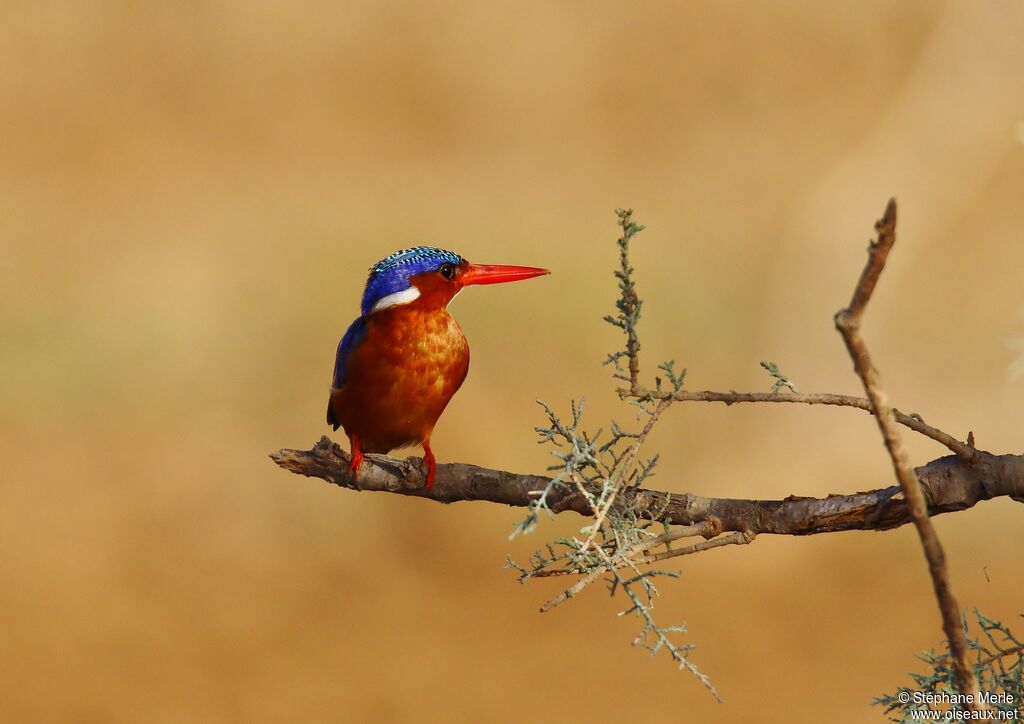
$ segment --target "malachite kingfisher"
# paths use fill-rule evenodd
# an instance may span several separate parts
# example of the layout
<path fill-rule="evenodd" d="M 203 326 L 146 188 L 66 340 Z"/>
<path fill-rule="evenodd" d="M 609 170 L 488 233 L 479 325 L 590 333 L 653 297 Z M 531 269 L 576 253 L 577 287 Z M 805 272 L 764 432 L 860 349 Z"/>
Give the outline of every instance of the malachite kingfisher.
<path fill-rule="evenodd" d="M 430 437 L 438 419 L 467 376 L 470 354 L 466 338 L 446 306 L 466 286 L 518 281 L 550 273 L 544 268 L 471 264 L 453 251 L 423 246 L 397 251 L 371 266 L 361 302 L 361 315 L 348 327 L 337 348 L 332 387 L 327 408 L 327 421 L 335 430 L 342 426 L 351 443 L 351 473 L 357 478 L 364 453 L 388 453 L 393 449 L 422 444 L 427 472 L 425 487 L 429 492 L 436 478 L 436 462 L 430 446 Z"/>

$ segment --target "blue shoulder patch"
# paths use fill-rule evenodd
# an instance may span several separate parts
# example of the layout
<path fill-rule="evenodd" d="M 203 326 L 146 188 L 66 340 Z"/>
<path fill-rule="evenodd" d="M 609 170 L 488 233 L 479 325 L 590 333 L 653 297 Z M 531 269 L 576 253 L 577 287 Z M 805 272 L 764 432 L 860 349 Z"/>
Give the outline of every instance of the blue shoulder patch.
<path fill-rule="evenodd" d="M 344 386 L 347 376 L 347 364 L 352 351 L 362 342 L 366 334 L 366 323 L 364 317 L 359 317 L 351 324 L 341 340 L 337 348 L 336 357 L 332 387 L 336 389 Z"/>
<path fill-rule="evenodd" d="M 463 261 L 461 255 L 448 250 L 425 246 L 419 246 L 398 251 L 379 261 L 371 267 L 361 305 L 362 314 L 364 318 L 381 298 L 408 288 L 410 284 L 409 277 L 419 273 L 435 271 L 444 263 L 458 265 Z"/>

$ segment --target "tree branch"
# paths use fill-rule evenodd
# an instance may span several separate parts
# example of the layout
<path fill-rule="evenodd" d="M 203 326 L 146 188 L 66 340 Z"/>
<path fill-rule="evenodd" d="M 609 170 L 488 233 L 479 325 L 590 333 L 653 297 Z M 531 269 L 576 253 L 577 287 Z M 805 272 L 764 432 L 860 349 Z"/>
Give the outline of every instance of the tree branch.
<path fill-rule="evenodd" d="M 869 491 L 818 498 L 791 496 L 781 500 L 756 500 L 707 497 L 631 487 L 621 491 L 617 505 L 633 506 L 639 517 L 687 526 L 703 522 L 712 516 L 720 521 L 722 530 L 762 534 L 805 535 L 852 530 L 888 530 L 911 522 L 910 511 L 898 485 Z M 424 478 L 419 458 L 399 459 L 367 453 L 357 482 L 348 471 L 349 454 L 325 436 L 310 450 L 283 449 L 269 455 L 279 466 L 296 474 L 319 478 L 350 490 L 394 493 L 448 503 L 477 500 L 525 508 L 550 481 L 546 476 L 517 474 L 462 463 L 438 464 L 436 482 L 430 493 L 424 492 Z M 995 455 L 978 450 L 978 463 L 969 465 L 955 455 L 941 458 L 915 469 L 928 502 L 928 516 L 967 509 L 984 500 L 1006 496 L 1024 504 L 1024 455 Z M 591 518 L 594 512 L 586 497 L 571 484 L 557 485 L 548 498 L 549 507 L 556 513 L 572 511 Z"/>
<path fill-rule="evenodd" d="M 508 560 L 522 574 L 520 580 L 542 576 L 577 575 L 578 581 L 542 606 L 544 612 L 575 596 L 607 573 L 612 591 L 623 590 L 633 604 L 619 615 L 635 613 L 644 624 L 635 642 L 655 652 L 665 647 L 677 662 L 694 673 L 718 696 L 708 680 L 686 657 L 690 646 L 676 646 L 670 636 L 684 632 L 683 627 L 658 627 L 650 614 L 655 576 L 678 576 L 674 572 L 639 569 L 669 559 L 724 546 L 748 544 L 759 534 L 808 535 L 849 530 L 888 530 L 913 521 L 921 539 L 938 601 L 959 692 L 974 695 L 968 709 L 981 709 L 978 678 L 966 662 L 967 643 L 941 546 L 929 516 L 970 508 L 980 501 L 1005 496 L 1024 503 L 1024 455 L 997 455 L 976 449 L 972 433 L 965 442 L 924 422 L 920 415 L 902 413 L 889 406 L 860 331 L 862 318 L 895 241 L 896 205 L 891 199 L 870 243 L 868 259 L 848 305 L 834 316 L 867 397 L 799 392 L 772 362 L 761 364 L 776 381 L 770 393 L 693 391 L 683 389 L 686 370 L 676 374 L 673 360 L 659 365 L 672 389 L 656 376 L 654 390 L 640 384 L 638 323 L 642 303 L 636 291 L 628 256 L 631 239 L 644 227 L 633 222 L 631 209 L 617 210 L 621 227 L 618 313 L 604 319 L 625 332 L 625 349 L 611 353 L 604 362 L 615 366 L 613 376 L 627 384 L 616 391 L 650 418 L 639 434 L 628 433 L 612 421 L 612 438 L 598 449 L 596 440 L 577 430 L 583 402 L 572 404 L 573 423 L 565 426 L 546 404 L 551 427 L 536 428 L 543 441 L 570 448 L 554 453 L 565 464 L 557 478 L 516 474 L 459 463 L 439 465 L 433 490 L 426 492 L 420 459 L 366 455 L 357 480 L 349 471 L 350 455 L 325 436 L 309 451 L 284 449 L 270 455 L 279 466 L 298 474 L 320 478 L 355 491 L 379 491 L 426 498 L 445 503 L 476 500 L 529 508 L 530 514 L 515 532 L 531 529 L 542 509 L 556 514 L 569 510 L 594 519 L 585 541 L 560 539 L 544 553 L 534 553 L 529 570 Z M 713 498 L 639 488 L 657 461 L 657 455 L 632 474 L 639 450 L 662 412 L 674 402 L 758 402 L 845 406 L 866 411 L 875 416 L 899 484 L 865 492 L 816 498 L 790 496 L 780 501 Z M 899 435 L 898 423 L 939 442 L 955 454 L 913 469 Z M 698 535 L 706 540 L 675 549 L 672 541 Z M 996 657 L 1019 652 L 1019 647 L 997 650 Z M 619 571 L 628 568 L 637 574 L 626 578 Z M 651 533 L 664 524 L 661 536 Z"/>
<path fill-rule="evenodd" d="M 684 402 L 721 402 L 727 405 L 738 403 L 788 403 L 853 407 L 874 414 L 869 398 L 829 393 L 736 392 L 696 391 L 683 390 L 676 392 L 653 390 L 640 387 L 635 391 L 625 388 L 618 388 L 619 397 L 633 397 Z M 975 449 L 970 445 L 960 441 L 949 434 L 924 422 L 920 416 L 915 414 L 907 415 L 893 408 L 896 422 L 938 442 L 967 461 L 975 457 Z"/>
<path fill-rule="evenodd" d="M 895 240 L 896 204 L 894 199 L 890 199 L 883 216 L 876 224 L 877 238 L 870 244 L 868 261 L 855 288 L 849 306 L 835 314 L 835 325 L 842 336 L 858 376 L 862 382 L 890 457 L 924 550 L 953 660 L 957 684 L 961 693 L 973 696 L 967 704 L 969 710 L 979 710 L 985 707 L 980 701 L 978 680 L 967 660 L 967 640 L 961 618 L 961 609 L 954 595 L 943 549 L 929 517 L 928 502 L 900 437 L 893 411 L 879 383 L 878 375 L 860 330 L 863 315 Z M 969 463 L 975 459 L 973 455 L 967 458 Z"/>

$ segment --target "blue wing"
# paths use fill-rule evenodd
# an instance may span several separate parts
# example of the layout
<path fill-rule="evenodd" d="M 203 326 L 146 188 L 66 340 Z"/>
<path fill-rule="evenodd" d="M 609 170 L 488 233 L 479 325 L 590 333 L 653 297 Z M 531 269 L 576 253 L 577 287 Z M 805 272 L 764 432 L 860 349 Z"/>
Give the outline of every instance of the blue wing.
<path fill-rule="evenodd" d="M 347 367 L 352 351 L 362 342 L 366 334 L 366 322 L 363 317 L 359 317 L 351 324 L 338 345 L 332 385 L 333 390 L 343 387 L 347 378 Z M 329 403 L 327 413 L 327 422 L 337 429 L 339 424 L 333 417 Z"/>
<path fill-rule="evenodd" d="M 343 387 L 347 378 L 347 363 L 352 352 L 361 342 L 366 334 L 366 323 L 364 317 L 359 317 L 351 324 L 338 345 L 332 385 L 334 389 Z"/>

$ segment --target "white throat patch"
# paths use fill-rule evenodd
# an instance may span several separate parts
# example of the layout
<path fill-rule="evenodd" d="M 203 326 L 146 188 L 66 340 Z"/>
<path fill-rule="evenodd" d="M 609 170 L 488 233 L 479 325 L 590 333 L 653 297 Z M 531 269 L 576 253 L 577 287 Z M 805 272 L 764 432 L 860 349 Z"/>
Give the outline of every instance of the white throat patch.
<path fill-rule="evenodd" d="M 419 298 L 421 294 L 419 289 L 414 285 L 410 285 L 407 289 L 396 292 L 383 297 L 377 301 L 370 311 L 371 314 L 393 306 L 407 304 L 412 302 Z"/>

